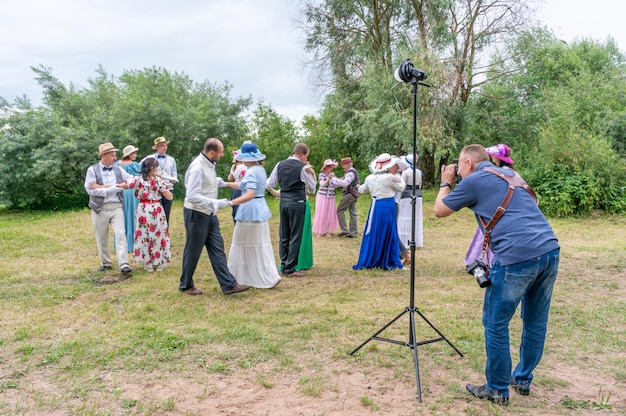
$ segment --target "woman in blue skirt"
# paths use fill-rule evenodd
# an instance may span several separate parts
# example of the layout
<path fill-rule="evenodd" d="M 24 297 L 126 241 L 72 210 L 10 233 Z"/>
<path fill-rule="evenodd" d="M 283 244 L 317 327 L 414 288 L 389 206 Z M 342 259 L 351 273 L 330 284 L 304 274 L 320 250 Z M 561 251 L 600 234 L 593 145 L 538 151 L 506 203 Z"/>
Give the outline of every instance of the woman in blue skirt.
<path fill-rule="evenodd" d="M 127 240 L 128 252 L 133 254 L 134 250 L 134 239 L 135 227 L 136 209 L 138 204 L 138 200 L 135 196 L 135 189 L 127 189 L 123 191 L 123 205 L 125 225 L 125 231 Z M 114 162 L 128 173 L 128 174 L 135 177 L 140 175 L 141 169 L 141 164 L 136 161 L 138 149 L 134 145 L 129 145 L 123 148 L 122 160 Z"/>
<path fill-rule="evenodd" d="M 400 246 L 397 232 L 395 192 L 403 192 L 406 185 L 401 176 L 397 174 L 399 158 L 383 153 L 371 162 L 370 167 L 371 174 L 366 178 L 364 182 L 358 189 L 360 194 L 371 193 L 372 200 L 364 230 L 358 262 L 352 268 L 358 270 L 366 268 L 378 268 L 386 270 L 401 269 Z"/>

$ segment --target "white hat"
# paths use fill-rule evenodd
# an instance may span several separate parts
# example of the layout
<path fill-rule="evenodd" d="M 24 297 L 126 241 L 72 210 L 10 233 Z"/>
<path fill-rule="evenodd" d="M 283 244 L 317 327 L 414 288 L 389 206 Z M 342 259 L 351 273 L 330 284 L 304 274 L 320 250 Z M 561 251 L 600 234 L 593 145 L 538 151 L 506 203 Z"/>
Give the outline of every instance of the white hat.
<path fill-rule="evenodd" d="M 397 164 L 399 159 L 395 156 L 391 156 L 390 154 L 386 153 L 382 153 L 370 163 L 369 168 L 372 173 L 380 173 L 387 172 L 389 169 Z"/>
<path fill-rule="evenodd" d="M 129 145 L 125 147 L 124 146 L 122 158 L 124 159 L 125 158 L 136 152 L 138 152 L 139 149 L 132 145 Z"/>

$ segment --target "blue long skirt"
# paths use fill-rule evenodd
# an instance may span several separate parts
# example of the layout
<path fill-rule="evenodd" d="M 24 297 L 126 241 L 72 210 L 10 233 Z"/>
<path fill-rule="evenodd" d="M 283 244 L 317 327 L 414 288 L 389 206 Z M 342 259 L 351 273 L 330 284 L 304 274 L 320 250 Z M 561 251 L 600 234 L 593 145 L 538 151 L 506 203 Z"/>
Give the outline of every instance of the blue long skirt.
<path fill-rule="evenodd" d="M 123 191 L 123 205 L 125 229 L 125 233 L 127 241 L 128 253 L 132 253 L 134 250 L 134 237 L 135 227 L 136 209 L 138 204 L 138 200 L 135 196 L 135 189 L 127 189 Z M 113 244 L 116 249 L 116 245 L 115 236 L 114 235 Z"/>
<path fill-rule="evenodd" d="M 401 269 L 402 267 L 396 221 L 396 205 L 394 197 L 382 199 L 372 198 L 372 203 L 370 207 L 361 244 L 359 258 L 357 264 L 353 266 L 353 269 L 358 270 L 365 268 L 378 268 L 386 270 L 397 269 Z"/>

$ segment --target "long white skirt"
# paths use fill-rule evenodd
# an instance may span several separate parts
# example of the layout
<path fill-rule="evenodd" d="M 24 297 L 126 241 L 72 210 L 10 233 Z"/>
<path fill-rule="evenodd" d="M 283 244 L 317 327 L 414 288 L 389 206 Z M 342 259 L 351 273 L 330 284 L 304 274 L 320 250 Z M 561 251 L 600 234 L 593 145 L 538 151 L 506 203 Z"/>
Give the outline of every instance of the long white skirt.
<path fill-rule="evenodd" d="M 408 251 L 409 247 L 408 241 L 411 237 L 412 222 L 411 205 L 411 198 L 402 198 L 400 201 L 397 226 L 399 239 Z M 416 215 L 415 236 L 415 247 L 423 247 L 423 228 L 422 205 L 422 197 L 416 197 L 415 202 Z"/>
<path fill-rule="evenodd" d="M 239 284 L 245 285 L 249 285 L 256 288 L 273 288 L 281 279 L 277 269 L 276 262 L 271 242 L 270 229 L 267 221 L 261 222 L 237 221 L 235 227 L 228 260 L 228 268 Z"/>

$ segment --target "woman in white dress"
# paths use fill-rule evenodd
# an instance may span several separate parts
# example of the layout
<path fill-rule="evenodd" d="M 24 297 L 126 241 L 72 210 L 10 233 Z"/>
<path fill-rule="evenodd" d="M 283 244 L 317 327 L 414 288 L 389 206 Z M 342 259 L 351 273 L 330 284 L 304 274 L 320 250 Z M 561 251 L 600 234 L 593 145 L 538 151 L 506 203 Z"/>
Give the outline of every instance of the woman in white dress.
<path fill-rule="evenodd" d="M 239 207 L 235 217 L 235 227 L 228 260 L 228 268 L 239 284 L 252 286 L 256 288 L 271 288 L 277 285 L 281 279 L 277 268 L 271 241 L 270 230 L 268 221 L 271 217 L 271 213 L 265 199 L 265 192 L 267 175 L 260 162 L 267 157 L 260 152 L 255 144 L 243 144 L 236 157 L 237 160 L 243 162 L 247 168 L 245 175 L 240 182 L 227 182 L 228 187 L 241 190 L 241 196 L 231 201 L 232 205 Z"/>
<path fill-rule="evenodd" d="M 415 228 L 415 247 L 423 247 L 423 227 L 422 204 L 422 195 L 421 191 L 422 183 L 422 174 L 421 170 L 417 169 L 413 160 L 413 154 L 404 156 L 404 160 L 408 166 L 402 173 L 402 179 L 406 182 L 406 187 L 401 195 L 398 217 L 398 234 L 400 242 L 409 250 L 409 245 L 408 243 L 411 238 L 412 224 L 412 209 L 411 200 L 413 193 L 413 172 L 415 168 L 415 217 L 416 221 Z"/>

